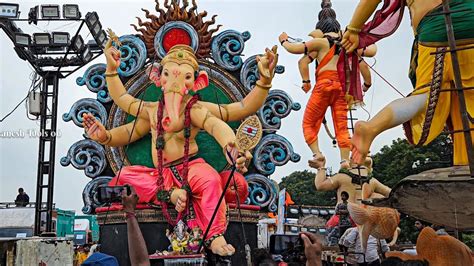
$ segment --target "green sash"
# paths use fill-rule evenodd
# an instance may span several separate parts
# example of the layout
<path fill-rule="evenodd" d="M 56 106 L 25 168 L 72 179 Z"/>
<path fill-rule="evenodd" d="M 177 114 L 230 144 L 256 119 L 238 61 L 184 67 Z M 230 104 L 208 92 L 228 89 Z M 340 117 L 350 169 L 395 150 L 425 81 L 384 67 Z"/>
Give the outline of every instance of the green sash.
<path fill-rule="evenodd" d="M 443 9 L 442 4 L 428 13 L 420 22 L 417 28 L 417 33 L 413 42 L 410 65 L 409 76 L 410 79 L 414 88 L 416 87 L 416 70 L 418 62 L 418 43 L 431 47 L 445 47 L 449 46 L 448 41 L 446 28 L 445 17 L 442 13 Z M 474 0 L 450 0 L 450 8 L 452 11 L 470 9 L 468 10 L 451 14 L 456 42 L 459 45 L 474 43 Z M 428 15 L 438 14 L 433 16 Z"/>
<path fill-rule="evenodd" d="M 442 13 L 444 8 L 441 5 L 430 12 L 422 19 L 417 28 L 417 35 L 419 43 L 428 46 L 436 47 L 443 46 L 448 46 L 447 41 L 448 39 L 446 29 L 445 17 Z M 450 0 L 450 7 L 451 11 L 470 9 L 468 10 L 455 13 L 451 13 L 451 14 L 456 42 L 461 43 L 474 43 L 474 1 L 470 0 Z M 437 14 L 439 15 L 430 16 L 430 15 Z"/>

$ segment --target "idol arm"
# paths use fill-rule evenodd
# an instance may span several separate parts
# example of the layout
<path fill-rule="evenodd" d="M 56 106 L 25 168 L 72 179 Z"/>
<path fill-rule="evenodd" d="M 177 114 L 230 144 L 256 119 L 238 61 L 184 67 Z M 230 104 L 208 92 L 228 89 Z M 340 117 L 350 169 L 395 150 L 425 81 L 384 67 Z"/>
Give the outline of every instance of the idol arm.
<path fill-rule="evenodd" d="M 354 28 L 359 29 L 361 29 L 365 23 L 374 12 L 381 1 L 382 0 L 361 0 L 357 6 L 355 10 L 349 25 Z"/>
<path fill-rule="evenodd" d="M 203 129 L 212 136 L 214 137 L 219 144 L 223 148 L 230 143 L 234 143 L 236 139 L 235 133 L 229 125 L 217 117 L 212 114 L 207 108 L 199 103 L 196 103 L 191 110 L 191 114 L 192 124 L 196 127 Z"/>
<path fill-rule="evenodd" d="M 308 53 L 315 51 L 319 51 L 323 45 L 327 44 L 327 40 L 324 38 L 314 38 L 304 43 L 303 42 L 293 43 L 287 41 L 283 43 L 283 47 L 290 53 L 295 54 L 304 54 L 306 49 L 307 54 Z"/>
<path fill-rule="evenodd" d="M 321 191 L 327 191 L 336 190 L 339 186 L 338 181 L 337 183 L 337 178 L 334 178 L 338 175 L 331 177 L 327 177 L 326 175 L 326 171 L 322 169 L 320 170 L 318 170 L 318 171 L 315 178 L 315 184 L 316 190 Z"/>
<path fill-rule="evenodd" d="M 310 55 L 304 55 L 298 62 L 299 70 L 302 80 L 310 80 L 310 77 L 309 66 L 317 56 L 319 54 L 318 53 L 314 51 L 308 54 Z M 313 60 L 310 59 L 313 58 Z"/>
<path fill-rule="evenodd" d="M 229 104 L 217 104 L 209 102 L 204 102 L 200 101 L 199 103 L 211 112 L 215 116 L 226 122 L 237 121 L 243 120 L 247 117 L 256 113 L 264 104 L 267 97 L 269 93 L 269 90 L 258 85 L 256 85 L 245 98 L 238 102 L 233 103 Z"/>
<path fill-rule="evenodd" d="M 108 130 L 109 135 L 111 140 L 105 145 L 112 147 L 119 147 L 127 145 L 136 141 L 140 139 L 149 133 L 151 128 L 149 121 L 144 119 L 138 118 L 137 122 L 132 121 L 127 124 Z M 132 127 L 135 122 L 135 128 Z M 130 133 L 132 135 L 130 138 Z"/>

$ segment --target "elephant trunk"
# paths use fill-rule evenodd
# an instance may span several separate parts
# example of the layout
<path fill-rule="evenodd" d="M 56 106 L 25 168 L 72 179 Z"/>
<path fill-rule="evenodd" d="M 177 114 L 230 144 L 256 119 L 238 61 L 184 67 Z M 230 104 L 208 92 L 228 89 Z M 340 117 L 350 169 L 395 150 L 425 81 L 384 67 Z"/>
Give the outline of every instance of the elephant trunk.
<path fill-rule="evenodd" d="M 182 93 L 178 89 L 177 84 L 174 84 L 172 90 L 165 89 L 165 94 L 164 98 L 167 115 L 163 118 L 162 123 L 164 129 L 168 132 L 175 132 L 181 129 L 182 122 L 184 122 L 180 120 L 180 114 L 183 97 Z"/>

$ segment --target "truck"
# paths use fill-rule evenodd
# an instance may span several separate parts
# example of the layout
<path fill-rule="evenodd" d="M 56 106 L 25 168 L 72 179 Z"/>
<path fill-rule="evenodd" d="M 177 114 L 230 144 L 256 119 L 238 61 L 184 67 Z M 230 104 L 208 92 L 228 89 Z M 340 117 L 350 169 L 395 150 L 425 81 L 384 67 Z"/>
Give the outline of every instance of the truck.
<path fill-rule="evenodd" d="M 74 222 L 74 245 L 81 245 L 88 244 L 93 242 L 97 242 L 99 239 L 99 226 L 95 215 L 76 215 Z"/>

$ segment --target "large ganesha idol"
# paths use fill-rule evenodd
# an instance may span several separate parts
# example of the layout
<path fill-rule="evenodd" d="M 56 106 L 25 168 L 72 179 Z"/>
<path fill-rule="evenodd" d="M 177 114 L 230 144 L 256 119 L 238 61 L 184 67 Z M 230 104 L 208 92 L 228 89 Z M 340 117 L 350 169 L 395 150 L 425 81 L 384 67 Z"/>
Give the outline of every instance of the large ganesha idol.
<path fill-rule="evenodd" d="M 204 130 L 216 139 L 223 150 L 223 154 L 230 164 L 236 164 L 237 169 L 245 173 L 245 161 L 251 158 L 248 151 L 240 150 L 236 142 L 236 135 L 226 121 L 238 121 L 256 113 L 263 104 L 268 94 L 274 74 L 277 61 L 276 46 L 271 50 L 267 49 L 265 55 L 257 57 L 260 78 L 256 83 L 256 87 L 241 102 L 220 106 L 216 104 L 199 100 L 198 92 L 209 85 L 208 73 L 199 70 L 198 61 L 192 48 L 186 45 L 174 45 L 159 64 L 151 65 L 147 71 L 149 77 L 162 92 L 157 102 L 143 101 L 127 93 L 118 75 L 117 69 L 120 65 L 121 52 L 111 44 L 114 38 L 110 38 L 105 49 L 107 64 L 105 75 L 110 95 L 114 102 L 124 111 L 136 117 L 136 121 L 108 130 L 91 114 L 84 114 L 84 126 L 91 139 L 108 146 L 122 146 L 137 140 L 150 132 L 152 137 L 152 153 L 154 168 L 143 166 L 124 166 L 118 175 L 110 181 L 109 185 L 122 185 L 129 184 L 135 187 L 142 203 L 160 203 L 170 223 L 174 223 L 167 213 L 167 204 L 173 204 L 179 213 L 178 220 L 184 214 L 188 216 L 188 224 L 191 228 L 199 226 L 204 232 L 211 221 L 214 209 L 218 208 L 216 218 L 212 222 L 209 233 L 206 237 L 205 243 L 213 253 L 223 256 L 232 255 L 235 251 L 234 247 L 227 243 L 223 236 L 226 226 L 226 211 L 225 204 L 218 205 L 219 198 L 223 191 L 221 175 L 203 159 L 196 157 L 199 148 L 196 141 L 196 137 L 200 130 Z"/>
<path fill-rule="evenodd" d="M 121 204 L 107 206 L 97 200 L 98 187 L 104 185 L 119 185 L 128 183 L 134 186 L 140 197 L 136 213 L 150 255 L 156 251 L 182 251 L 182 239 L 169 243 L 164 231 L 184 224 L 190 236 L 197 232 L 206 232 L 207 226 L 211 226 L 205 241 L 212 252 L 222 255 L 232 254 L 243 243 L 241 228 L 236 222 L 243 221 L 250 248 L 257 247 L 256 226 L 260 212 L 276 211 L 278 187 L 270 177 L 280 165 L 299 161 L 300 157 L 286 138 L 278 134 L 283 119 L 302 106 L 293 101 L 283 90 L 270 89 L 274 74 L 284 73 L 284 67 L 277 65 L 276 49 L 265 51 L 263 55 L 242 55 L 251 36 L 249 32 L 230 29 L 220 31 L 214 15 L 206 21 L 207 11 L 199 11 L 195 1 L 168 1 L 155 1 L 156 14 L 143 8 L 146 19 L 138 18 L 138 25 L 132 25 L 136 33 L 117 36 L 109 32 L 111 41 L 104 50 L 108 64 L 97 63 L 90 66 L 75 82 L 90 91 L 97 97 L 79 99 L 63 117 L 63 121 L 72 121 L 77 126 L 86 128 L 86 134 L 71 146 L 61 164 L 83 170 L 86 177 L 91 179 L 83 189 L 84 214 L 96 214 L 100 225 L 102 251 L 117 257 L 121 264 L 128 264 L 126 229 Z M 238 171 L 234 173 L 236 183 L 232 182 L 225 193 L 225 201 L 216 209 L 217 202 L 229 177 L 234 161 Z M 230 258 L 237 266 L 245 262 L 245 258 L 239 253 Z M 187 250 L 195 250 L 200 241 L 190 241 Z M 214 210 L 218 212 L 214 221 L 209 223 Z M 239 213 L 237 201 L 241 203 Z"/>

